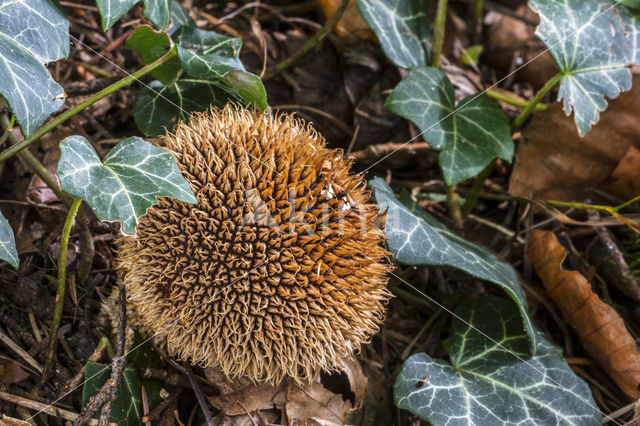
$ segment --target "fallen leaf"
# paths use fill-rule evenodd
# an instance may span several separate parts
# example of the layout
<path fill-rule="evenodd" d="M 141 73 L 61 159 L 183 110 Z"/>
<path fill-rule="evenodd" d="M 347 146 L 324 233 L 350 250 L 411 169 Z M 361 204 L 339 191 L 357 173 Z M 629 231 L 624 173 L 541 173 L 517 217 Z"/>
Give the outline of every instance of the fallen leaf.
<path fill-rule="evenodd" d="M 640 110 L 640 75 L 636 74 L 633 78 L 633 85 L 631 90 L 610 101 L 608 109 L 601 114 L 601 118 L 584 137 L 580 137 L 572 117 L 565 116 L 560 103 L 555 103 L 545 110 L 536 114 L 531 122 L 523 131 L 523 140 L 518 146 L 515 165 L 510 179 L 509 192 L 515 196 L 519 196 L 568 201 L 581 201 L 590 200 L 595 203 L 593 189 L 613 193 L 626 199 L 627 189 L 623 184 L 618 184 L 614 178 L 613 173 L 632 145 L 640 149 L 640 122 L 636 113 Z"/>
<path fill-rule="evenodd" d="M 561 268 L 566 255 L 566 251 L 552 232 L 535 230 L 530 233 L 527 250 L 537 274 L 543 283 L 548 294 L 578 335 L 587 352 L 596 360 L 629 398 L 633 400 L 640 398 L 640 356 L 635 341 L 628 331 L 622 319 L 613 308 L 600 300 L 596 294 L 592 292 L 590 284 L 584 276 L 575 271 L 566 271 Z"/>
<path fill-rule="evenodd" d="M 222 411 L 228 416 L 233 416 L 244 415 L 256 411 L 273 409 L 275 405 L 274 399 L 278 393 L 283 392 L 283 386 L 275 387 L 267 383 L 260 383 L 255 385 L 249 380 L 245 378 L 240 378 L 230 382 L 219 369 L 207 369 L 206 374 L 207 378 L 218 386 L 221 391 L 221 395 L 217 396 L 209 396 L 208 399 L 213 406 Z"/>
<path fill-rule="evenodd" d="M 630 199 L 640 195 L 640 150 L 631 145 L 615 169 L 612 173 L 613 183 L 616 193 L 627 199 Z"/>
<path fill-rule="evenodd" d="M 28 378 L 29 374 L 24 371 L 18 364 L 12 361 L 0 364 L 0 383 L 6 387 L 14 383 L 19 382 Z"/>
<path fill-rule="evenodd" d="M 334 29 L 339 36 L 349 36 L 361 39 L 375 39 L 375 35 L 370 29 L 362 17 L 356 5 L 354 0 L 350 0 L 341 18 L 336 25 Z M 332 17 L 338 8 L 341 2 L 340 0 L 318 0 L 318 2 L 328 20 Z"/>
<path fill-rule="evenodd" d="M 488 64 L 504 72 L 510 72 L 517 67 L 527 64 L 516 72 L 516 80 L 528 82 L 536 88 L 540 88 L 552 77 L 558 72 L 555 62 L 546 50 L 544 44 L 535 36 L 534 32 L 539 19 L 537 14 L 527 6 L 520 6 L 514 12 L 530 21 L 529 23 L 505 14 L 490 12 L 485 19 L 485 23 L 489 24 L 487 32 L 487 48 L 482 57 Z"/>

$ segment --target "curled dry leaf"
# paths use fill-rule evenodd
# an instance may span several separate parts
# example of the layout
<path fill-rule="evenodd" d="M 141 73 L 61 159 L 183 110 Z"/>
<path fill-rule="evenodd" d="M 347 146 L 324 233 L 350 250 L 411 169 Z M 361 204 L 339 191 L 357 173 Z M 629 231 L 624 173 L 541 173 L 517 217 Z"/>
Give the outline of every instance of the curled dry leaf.
<path fill-rule="evenodd" d="M 512 195 L 537 198 L 570 201 L 595 201 L 593 189 L 613 193 L 625 199 L 630 192 L 640 193 L 640 182 L 636 178 L 634 189 L 630 190 L 628 184 L 629 178 L 622 175 L 628 170 L 639 170 L 638 156 L 635 157 L 635 165 L 631 167 L 623 166 L 622 161 L 627 162 L 629 158 L 624 159 L 631 146 L 640 147 L 640 121 L 637 116 L 640 106 L 640 75 L 636 74 L 633 78 L 633 85 L 630 91 L 609 102 L 609 107 L 601 114 L 601 118 L 584 137 L 580 137 L 572 117 L 565 116 L 560 103 L 555 103 L 544 111 L 537 113 L 531 122 L 523 131 L 523 142 L 518 146 L 516 163 L 510 179 L 509 191 Z"/>
<path fill-rule="evenodd" d="M 529 238 L 528 245 L 528 253 L 531 258 L 536 271 L 551 298 L 578 335 L 588 353 L 594 357 L 630 399 L 637 400 L 640 396 L 640 354 L 637 349 L 635 341 L 629 333 L 622 319 L 613 308 L 600 300 L 596 294 L 592 292 L 590 284 L 584 276 L 575 271 L 566 271 L 561 268 L 567 254 L 553 232 L 533 230 Z"/>
<path fill-rule="evenodd" d="M 223 424 L 251 424 L 251 418 L 256 413 L 265 418 L 272 418 L 276 412 L 281 424 L 306 424 L 310 425 L 347 424 L 360 407 L 364 399 L 367 388 L 367 379 L 358 361 L 352 358 L 343 358 L 341 370 L 330 375 L 323 375 L 309 384 L 297 384 L 287 378 L 276 387 L 268 383 L 254 383 L 246 378 L 236 378 L 232 383 L 220 369 L 210 368 L 205 370 L 206 377 L 218 388 L 220 395 L 208 397 L 209 402 L 223 413 L 216 419 Z"/>
<path fill-rule="evenodd" d="M 336 25 L 334 29 L 339 36 L 349 36 L 361 39 L 375 39 L 375 35 L 370 29 L 362 17 L 356 5 L 354 0 L 350 0 L 341 18 Z M 328 20 L 332 17 L 340 5 L 340 0 L 318 0 L 318 4 L 322 9 Z"/>

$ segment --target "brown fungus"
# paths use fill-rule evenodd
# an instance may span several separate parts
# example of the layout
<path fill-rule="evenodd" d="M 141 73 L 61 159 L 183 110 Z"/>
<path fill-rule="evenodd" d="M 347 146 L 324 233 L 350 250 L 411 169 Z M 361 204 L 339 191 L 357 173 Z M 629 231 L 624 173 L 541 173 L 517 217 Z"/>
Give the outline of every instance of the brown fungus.
<path fill-rule="evenodd" d="M 117 267 L 121 270 L 134 323 L 147 335 L 161 338 L 171 355 L 208 367 L 218 367 L 229 377 L 245 376 L 253 380 L 277 383 L 287 375 L 299 382 L 311 382 L 321 369 L 334 370 L 342 358 L 358 349 L 380 327 L 389 293 L 386 288 L 389 254 L 383 246 L 384 236 L 378 226 L 383 220 L 361 177 L 349 174 L 349 163 L 337 150 L 326 149 L 324 139 L 300 120 L 284 115 L 275 117 L 234 106 L 222 109 L 196 115 L 187 123 L 179 123 L 174 132 L 158 141 L 172 152 L 195 194 L 198 204 L 190 205 L 163 197 L 141 217 L 135 236 L 119 239 Z"/>

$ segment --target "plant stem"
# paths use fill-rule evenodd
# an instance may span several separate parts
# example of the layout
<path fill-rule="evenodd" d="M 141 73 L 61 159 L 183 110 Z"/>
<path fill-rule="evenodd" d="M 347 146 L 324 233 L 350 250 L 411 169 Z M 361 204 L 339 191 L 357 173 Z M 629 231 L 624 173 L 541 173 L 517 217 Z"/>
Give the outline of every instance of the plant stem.
<path fill-rule="evenodd" d="M 484 4 L 484 0 L 474 0 L 473 3 L 472 28 L 472 39 L 473 43 L 477 43 L 481 34 L 482 26 L 482 19 L 483 15 L 482 15 Z"/>
<path fill-rule="evenodd" d="M 449 208 L 449 212 L 451 217 L 454 222 L 454 226 L 458 229 L 463 229 L 463 217 L 461 211 L 460 203 L 460 199 L 456 191 L 456 185 L 452 186 L 446 186 L 446 197 Z"/>
<path fill-rule="evenodd" d="M 513 122 L 511 126 L 511 132 L 513 133 L 520 129 L 535 107 L 548 92 L 561 80 L 562 74 L 558 73 L 553 77 L 545 83 L 545 84 L 535 95 L 528 103 L 527 105 L 516 118 Z"/>
<path fill-rule="evenodd" d="M 470 213 L 478 197 L 478 193 L 482 188 L 486 180 L 494 168 L 496 163 L 495 158 L 483 169 L 477 177 L 462 207 L 461 215 L 463 219 Z"/>
<path fill-rule="evenodd" d="M 55 304 L 54 313 L 49 339 L 49 343 L 47 357 L 42 376 L 42 384 L 46 381 L 53 365 L 58 331 L 62 315 L 65 292 L 66 284 L 66 264 L 68 243 L 72 226 L 82 200 L 76 197 L 71 206 L 65 222 L 61 238 L 60 249 L 58 261 L 58 276 L 56 300 Z"/>
<path fill-rule="evenodd" d="M 268 80 L 290 66 L 311 49 L 329 33 L 335 26 L 342 16 L 349 2 L 348 0 L 341 0 L 341 3 L 333 15 L 325 22 L 324 26 L 297 51 L 294 54 L 277 64 L 274 68 L 267 71 L 262 79 L 264 81 Z"/>
<path fill-rule="evenodd" d="M 438 69 L 440 60 L 445 32 L 445 28 L 447 11 L 447 4 L 448 0 L 438 0 L 433 35 L 433 46 L 432 51 L 431 66 Z"/>
<path fill-rule="evenodd" d="M 169 52 L 152 63 L 125 77 L 88 98 L 74 107 L 66 111 L 42 126 L 32 135 L 19 143 L 12 146 L 0 153 L 0 162 L 7 160 L 30 145 L 44 135 L 99 100 L 109 95 L 154 70 L 165 63 L 177 54 L 177 49 L 171 49 Z"/>
<path fill-rule="evenodd" d="M 499 91 L 491 89 L 488 89 L 484 92 L 492 99 L 501 101 L 510 105 L 524 108 L 530 103 L 525 100 L 514 94 L 509 94 L 503 91 Z M 545 110 L 547 107 L 547 105 L 543 103 L 539 103 L 535 105 L 535 110 Z"/>

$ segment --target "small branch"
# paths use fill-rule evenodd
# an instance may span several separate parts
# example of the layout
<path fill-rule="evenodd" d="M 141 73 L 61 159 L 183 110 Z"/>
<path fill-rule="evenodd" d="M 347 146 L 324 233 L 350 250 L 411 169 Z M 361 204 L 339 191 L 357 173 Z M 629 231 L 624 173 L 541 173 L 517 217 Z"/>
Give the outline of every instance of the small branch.
<path fill-rule="evenodd" d="M 322 28 L 312 37 L 297 51 L 294 54 L 277 64 L 274 68 L 267 71 L 262 79 L 264 81 L 268 80 L 293 64 L 310 50 L 326 36 L 335 26 L 342 16 L 348 4 L 348 0 L 341 0 L 341 3 L 333 15 L 327 20 Z"/>
<path fill-rule="evenodd" d="M 372 163 L 377 161 L 382 157 L 384 157 L 392 153 L 405 152 L 411 155 L 419 155 L 424 151 L 431 151 L 432 149 L 427 142 L 407 143 L 396 143 L 391 142 L 387 143 L 370 145 L 363 150 L 351 152 L 347 157 L 352 158 L 356 161 L 366 163 Z"/>
<path fill-rule="evenodd" d="M 595 229 L 605 248 L 611 259 L 613 259 L 618 269 L 618 279 L 611 280 L 612 284 L 627 296 L 640 303 L 640 285 L 636 279 L 634 274 L 625 259 L 609 230 L 601 226 L 595 227 L 595 228 Z"/>
<path fill-rule="evenodd" d="M 102 407 L 101 415 L 99 421 L 99 426 L 106 425 L 111 414 L 111 408 L 112 404 L 118 397 L 117 391 L 124 371 L 125 363 L 124 348 L 126 324 L 126 296 L 124 286 L 120 285 L 118 289 L 119 290 L 118 311 L 118 320 L 116 340 L 116 355 L 113 359 L 111 376 L 95 395 L 91 397 L 79 416 L 74 423 L 74 426 L 79 426 L 83 425 Z"/>
<path fill-rule="evenodd" d="M 519 130 L 536 106 L 549 91 L 561 80 L 562 74 L 558 73 L 553 77 L 545 83 L 545 84 L 534 96 L 528 103 L 527 105 L 516 118 L 513 122 L 511 126 L 511 132 L 514 133 Z"/>
<path fill-rule="evenodd" d="M 204 415 L 208 426 L 214 426 L 212 414 L 208 406 L 201 389 L 193 374 L 188 366 L 185 366 L 184 369 L 193 390 L 196 396 L 196 398 Z"/>
<path fill-rule="evenodd" d="M 10 158 L 14 155 L 22 151 L 41 137 L 89 106 L 145 75 L 151 72 L 165 63 L 173 57 L 177 55 L 177 51 L 174 47 L 169 52 L 152 63 L 142 68 L 136 72 L 121 79 L 117 82 L 100 91 L 74 107 L 66 111 L 42 126 L 30 137 L 17 144 L 13 145 L 0 153 L 0 163 Z"/>
<path fill-rule="evenodd" d="M 444 39 L 447 11 L 447 4 L 448 0 L 438 0 L 433 34 L 433 46 L 432 51 L 431 66 L 435 68 L 439 67 L 441 53 Z"/>
<path fill-rule="evenodd" d="M 472 37 L 473 43 L 477 43 L 480 38 L 482 29 L 482 20 L 483 16 L 484 0 L 474 0 L 473 3 L 472 28 Z"/>
<path fill-rule="evenodd" d="M 512 93 L 502 89 L 486 89 L 485 93 L 491 98 L 505 103 L 511 105 L 523 108 L 527 107 L 529 103 L 524 99 Z M 535 105 L 534 109 L 538 111 L 545 110 L 548 106 L 543 103 L 539 103 Z"/>
<path fill-rule="evenodd" d="M 60 397 L 65 395 L 75 389 L 82 381 L 84 377 L 85 367 L 84 369 L 84 365 L 73 378 L 63 387 Z M 98 363 L 103 354 L 105 349 L 109 343 L 106 337 L 102 337 L 99 342 L 91 356 L 87 360 L 94 363 Z"/>
<path fill-rule="evenodd" d="M 36 370 L 40 373 L 44 370 L 42 367 L 28 352 L 23 349 L 16 343 L 0 328 L 0 340 L 4 343 L 11 349 L 15 352 L 25 361 L 29 364 Z"/>
<path fill-rule="evenodd" d="M 53 319 L 49 339 L 49 343 L 47 355 L 42 375 L 41 384 L 46 381 L 50 373 L 54 363 L 55 351 L 58 332 L 62 315 L 66 285 L 66 264 L 68 243 L 72 226 L 82 200 L 76 197 L 71 206 L 65 222 L 61 238 L 60 249 L 58 261 L 58 278 L 56 300 Z"/>
<path fill-rule="evenodd" d="M 17 405 L 23 407 L 46 414 L 53 417 L 58 417 L 58 415 L 63 419 L 71 421 L 75 421 L 79 416 L 78 414 L 52 405 L 32 400 L 19 396 L 0 391 L 0 399 Z M 98 425 L 97 421 L 91 418 L 88 423 L 91 425 Z"/>

